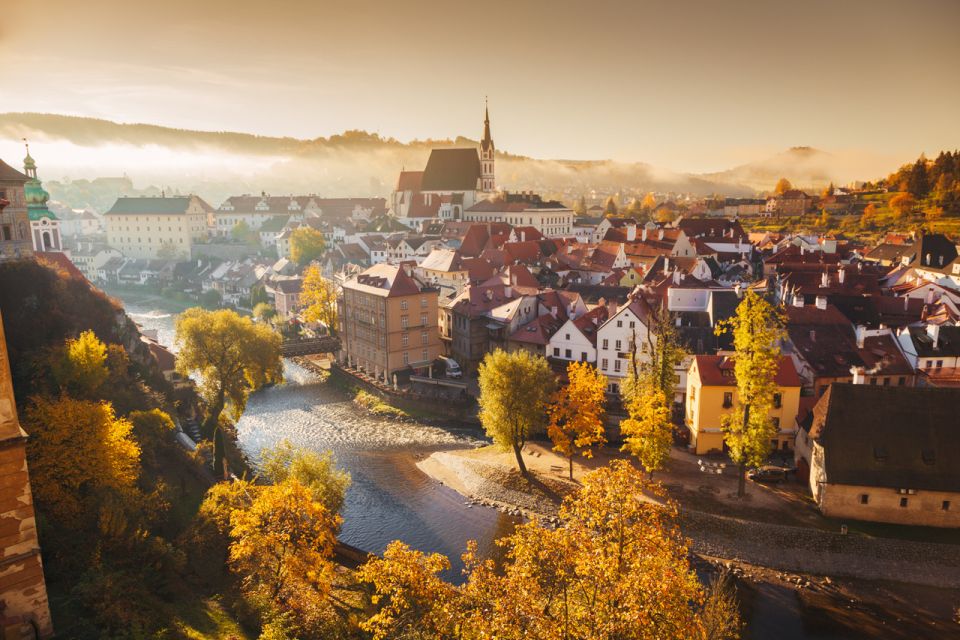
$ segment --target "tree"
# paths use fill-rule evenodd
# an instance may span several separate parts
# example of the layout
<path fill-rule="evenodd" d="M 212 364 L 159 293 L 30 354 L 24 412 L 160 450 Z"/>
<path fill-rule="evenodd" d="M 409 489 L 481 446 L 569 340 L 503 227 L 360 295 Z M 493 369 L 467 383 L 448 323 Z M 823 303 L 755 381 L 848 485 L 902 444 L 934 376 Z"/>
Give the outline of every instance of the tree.
<path fill-rule="evenodd" d="M 203 308 L 210 309 L 216 309 L 220 307 L 222 303 L 222 296 L 219 291 L 213 289 L 209 289 L 199 294 L 198 301 Z"/>
<path fill-rule="evenodd" d="M 871 202 L 865 208 L 860 219 L 860 228 L 871 228 L 875 222 L 877 213 L 877 208 L 875 204 Z"/>
<path fill-rule="evenodd" d="M 172 240 L 163 242 L 157 251 L 157 258 L 164 260 L 171 260 L 176 258 L 179 253 L 176 245 L 175 245 Z"/>
<path fill-rule="evenodd" d="M 242 576 L 245 590 L 256 597 L 265 600 L 280 612 L 289 611 L 297 618 L 313 618 L 326 603 L 334 573 L 332 558 L 336 543 L 335 532 L 340 524 L 339 516 L 332 514 L 320 503 L 313 499 L 310 491 L 294 479 L 279 484 L 263 487 L 255 494 L 248 508 L 234 510 L 230 517 L 230 536 L 229 559 L 233 570 Z"/>
<path fill-rule="evenodd" d="M 827 187 L 822 190 L 821 195 L 822 198 L 829 198 L 834 196 L 835 192 L 835 187 L 832 180 Z"/>
<path fill-rule="evenodd" d="M 631 375 L 624 386 L 624 396 L 629 417 L 621 423 L 621 430 L 624 436 L 623 450 L 635 455 L 650 475 L 663 468 L 669 457 L 673 436 L 671 410 L 674 394 L 676 370 L 680 363 L 682 356 L 675 327 L 666 308 L 662 307 L 652 318 L 651 327 L 647 334 L 647 350 L 649 358 L 641 360 L 637 354 L 635 344 Z"/>
<path fill-rule="evenodd" d="M 685 540 L 676 524 L 677 508 L 670 502 L 664 507 L 643 498 L 643 494 L 660 492 L 626 461 L 619 460 L 586 476 L 581 491 L 565 499 L 559 513 L 561 527 L 546 530 L 535 522 L 523 524 L 498 543 L 505 549 L 502 567 L 476 558 L 476 546 L 473 542 L 464 556 L 467 576 L 463 586 L 445 584 L 436 574 L 450 566 L 442 556 L 428 556 L 395 542 L 382 559 L 373 559 L 359 570 L 360 579 L 373 585 L 375 614 L 361 625 L 376 639 L 397 638 L 620 638 L 625 640 L 663 638 L 707 638 L 708 629 L 728 629 L 740 626 L 736 608 L 708 605 L 708 595 L 691 568 Z"/>
<path fill-rule="evenodd" d="M 555 378 L 546 360 L 525 350 L 520 350 L 509 353 L 499 349 L 486 355 L 479 368 L 480 404 L 479 416 L 487 434 L 501 448 L 513 450 L 521 473 L 525 476 L 529 474 L 522 458 L 522 449 L 531 433 L 545 427 L 547 422 L 546 408 L 555 383 Z"/>
<path fill-rule="evenodd" d="M 300 226 L 291 233 L 290 240 L 290 253 L 292 261 L 300 266 L 303 266 L 321 257 L 325 248 L 325 240 L 323 234 L 319 231 L 307 226 Z"/>
<path fill-rule="evenodd" d="M 54 379 L 61 388 L 81 397 L 92 397 L 107 379 L 109 375 L 107 364 L 107 347 L 93 332 L 88 330 L 80 334 L 78 338 L 69 340 L 65 344 L 62 355 L 54 361 L 53 370 Z"/>
<path fill-rule="evenodd" d="M 613 196 L 609 196 L 605 202 L 604 211 L 605 215 L 613 216 L 617 215 L 618 211 L 617 199 Z"/>
<path fill-rule="evenodd" d="M 586 201 L 584 196 L 580 196 L 580 197 L 574 207 L 574 211 L 576 215 L 581 216 L 586 215 L 587 209 Z"/>
<path fill-rule="evenodd" d="M 819 217 L 817 222 L 817 226 L 825 229 L 829 228 L 832 222 L 832 218 L 826 209 L 823 209 Z"/>
<path fill-rule="evenodd" d="M 675 218 L 676 214 L 674 210 L 670 208 L 665 206 L 660 209 L 657 213 L 656 218 L 658 223 L 664 224 L 668 224 L 672 222 Z"/>
<path fill-rule="evenodd" d="M 736 352 L 734 370 L 737 388 L 737 397 L 733 410 L 722 417 L 722 428 L 731 459 L 739 467 L 738 497 L 745 494 L 745 474 L 747 465 L 756 466 L 763 464 L 769 453 L 770 441 L 778 432 L 768 415 L 776 388 L 775 380 L 780 364 L 780 342 L 784 337 L 784 320 L 781 314 L 764 299 L 752 291 L 747 291 L 732 318 L 717 324 L 717 333 L 732 332 Z"/>
<path fill-rule="evenodd" d="M 916 202 L 913 196 L 909 193 L 901 192 L 893 196 L 889 201 L 889 205 L 900 219 L 910 214 L 914 209 L 916 205 Z"/>
<path fill-rule="evenodd" d="M 653 210 L 657 205 L 657 200 L 653 192 L 648 192 L 644 197 L 641 204 L 642 208 L 648 212 Z"/>
<path fill-rule="evenodd" d="M 323 277 L 317 265 L 311 265 L 305 269 L 303 282 L 300 297 L 300 304 L 304 306 L 303 317 L 307 322 L 319 322 L 326 326 L 331 334 L 337 334 L 338 318 L 338 302 L 339 290 L 334 282 Z"/>
<path fill-rule="evenodd" d="M 337 468 L 333 455 L 330 451 L 319 453 L 311 450 L 293 446 L 288 440 L 284 440 L 274 447 L 261 452 L 261 470 L 275 483 L 282 483 L 292 478 L 308 489 L 314 500 L 324 505 L 329 513 L 337 514 L 341 511 L 346 491 L 351 483 L 350 474 Z"/>
<path fill-rule="evenodd" d="M 200 381 L 199 389 L 208 404 L 208 414 L 204 424 L 204 433 L 214 436 L 215 452 L 215 469 L 218 474 L 226 475 L 226 468 L 222 453 L 222 435 L 218 427 L 220 416 L 228 402 L 235 420 L 242 414 L 249 393 L 270 382 L 279 382 L 282 378 L 282 363 L 280 353 L 280 336 L 274 331 L 230 310 L 208 311 L 193 307 L 181 314 L 175 324 L 175 342 L 179 348 L 176 365 L 178 372 L 186 376 L 195 373 Z"/>
<path fill-rule="evenodd" d="M 277 313 L 276 309 L 271 305 L 265 302 L 259 302 L 253 309 L 252 314 L 253 318 L 259 322 L 267 324 L 271 322 L 276 317 Z"/>
<path fill-rule="evenodd" d="M 252 245 L 259 244 L 259 239 L 258 234 L 250 228 L 250 227 L 246 222 L 241 220 L 231 229 L 231 237 L 237 242 Z"/>
<path fill-rule="evenodd" d="M 166 442 L 169 442 L 175 430 L 175 426 L 170 416 L 159 409 L 153 409 L 148 411 L 133 411 L 128 415 L 128 419 L 132 425 L 132 432 L 140 446 L 143 458 L 151 464 L 156 462 L 155 451 Z"/>
<path fill-rule="evenodd" d="M 110 403 L 74 399 L 66 396 L 56 399 L 32 396 L 25 414 L 25 426 L 31 436 L 27 444 L 32 489 L 38 502 L 59 526 L 79 528 L 81 519 L 97 515 L 97 508 L 90 502 L 94 494 L 101 491 L 132 492 L 139 474 L 140 450 L 131 433 L 133 427 L 130 421 L 116 417 Z"/>
<path fill-rule="evenodd" d="M 907 177 L 907 189 L 914 198 L 921 199 L 928 195 L 930 188 L 927 172 L 927 162 L 925 157 L 921 156 L 912 166 Z"/>
<path fill-rule="evenodd" d="M 606 442 L 603 423 L 606 382 L 606 377 L 587 362 L 571 362 L 567 367 L 568 383 L 557 394 L 549 410 L 550 421 L 547 433 L 554 445 L 553 450 L 559 452 L 568 459 L 569 479 L 573 479 L 573 458 L 578 452 L 586 458 L 592 458 L 592 447 Z"/>
<path fill-rule="evenodd" d="M 793 189 L 793 186 L 789 180 L 785 177 L 781 177 L 776 184 L 775 188 L 775 192 L 777 195 L 781 195 Z"/>

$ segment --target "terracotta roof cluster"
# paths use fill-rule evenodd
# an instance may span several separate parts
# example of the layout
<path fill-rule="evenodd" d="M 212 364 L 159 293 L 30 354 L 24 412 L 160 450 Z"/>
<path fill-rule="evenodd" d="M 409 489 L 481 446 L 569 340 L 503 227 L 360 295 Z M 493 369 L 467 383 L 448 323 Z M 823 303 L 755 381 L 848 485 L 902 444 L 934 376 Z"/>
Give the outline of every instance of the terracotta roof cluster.
<path fill-rule="evenodd" d="M 735 369 L 735 360 L 733 356 L 710 355 L 697 355 L 695 358 L 701 382 L 705 386 L 736 386 Z M 774 379 L 776 384 L 781 387 L 801 387 L 801 382 L 792 360 L 789 356 L 781 356 L 779 367 Z"/>

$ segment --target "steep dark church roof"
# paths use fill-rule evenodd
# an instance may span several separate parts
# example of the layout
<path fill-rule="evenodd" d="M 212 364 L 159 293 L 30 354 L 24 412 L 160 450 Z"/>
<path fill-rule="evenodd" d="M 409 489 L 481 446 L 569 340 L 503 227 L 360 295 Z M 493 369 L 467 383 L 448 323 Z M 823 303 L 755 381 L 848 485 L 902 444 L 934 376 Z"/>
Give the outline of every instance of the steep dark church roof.
<path fill-rule="evenodd" d="M 29 177 L 7 164 L 2 160 L 0 160 L 0 181 L 14 181 L 23 183 L 29 179 Z"/>
<path fill-rule="evenodd" d="M 478 181 L 481 175 L 481 165 L 476 148 L 451 148 L 449 149 L 433 149 L 423 173 L 420 189 L 424 191 L 471 191 L 478 189 Z"/>

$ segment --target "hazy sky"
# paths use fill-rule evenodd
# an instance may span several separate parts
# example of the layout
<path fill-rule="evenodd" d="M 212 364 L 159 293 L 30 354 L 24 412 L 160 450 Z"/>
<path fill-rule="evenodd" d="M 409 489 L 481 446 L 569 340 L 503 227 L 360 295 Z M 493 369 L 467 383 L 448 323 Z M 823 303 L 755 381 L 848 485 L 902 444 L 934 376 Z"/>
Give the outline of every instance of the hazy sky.
<path fill-rule="evenodd" d="M 489 94 L 495 140 L 499 149 L 545 158 L 608 158 L 645 161 L 678 170 L 705 171 L 721 169 L 796 145 L 868 152 L 902 160 L 960 145 L 960 6 L 959 0 L 589 0 L 385 1 L 200 0 L 37 0 L 4 3 L 0 21 L 0 111 L 43 111 L 194 128 L 316 138 L 356 127 L 401 139 L 481 135 L 483 96 Z"/>

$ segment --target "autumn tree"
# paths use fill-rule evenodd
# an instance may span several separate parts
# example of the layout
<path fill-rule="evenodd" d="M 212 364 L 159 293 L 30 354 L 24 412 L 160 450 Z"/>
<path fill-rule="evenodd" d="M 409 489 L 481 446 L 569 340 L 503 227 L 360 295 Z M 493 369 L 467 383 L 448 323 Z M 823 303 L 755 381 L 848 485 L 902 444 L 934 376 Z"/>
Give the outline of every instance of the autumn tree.
<path fill-rule="evenodd" d="M 828 186 L 824 188 L 821 194 L 821 198 L 829 198 L 835 196 L 835 187 L 833 182 L 830 182 Z"/>
<path fill-rule="evenodd" d="M 360 579 L 373 585 L 375 614 L 362 625 L 376 639 L 412 637 L 425 638 L 620 638 L 624 639 L 693 638 L 706 640 L 708 629 L 727 629 L 738 626 L 737 610 L 726 607 L 708 607 L 708 595 L 690 566 L 688 548 L 676 524 L 676 507 L 669 502 L 664 506 L 644 498 L 645 493 L 657 495 L 660 491 L 627 462 L 619 460 L 585 477 L 581 491 L 565 499 L 559 513 L 561 527 L 545 529 L 535 522 L 519 525 L 513 533 L 497 542 L 505 549 L 502 566 L 477 559 L 475 542 L 464 555 L 467 582 L 457 587 L 444 582 L 437 575 L 450 566 L 441 555 L 428 556 L 395 542 L 382 559 L 374 559 L 359 570 Z"/>
<path fill-rule="evenodd" d="M 653 192 L 648 192 L 644 197 L 641 204 L 642 208 L 648 212 L 653 210 L 657 205 L 657 200 Z"/>
<path fill-rule="evenodd" d="M 232 570 L 242 576 L 244 590 L 257 601 L 262 602 L 281 612 L 290 612 L 302 626 L 310 626 L 323 617 L 334 573 L 332 558 L 336 543 L 335 533 L 340 524 L 340 517 L 329 512 L 321 503 L 314 500 L 311 491 L 295 480 L 290 480 L 258 489 L 248 507 L 233 510 L 230 516 L 230 536 L 229 559 Z"/>
<path fill-rule="evenodd" d="M 67 341 L 60 356 L 53 361 L 53 376 L 60 388 L 77 396 L 92 397 L 108 378 L 109 374 L 107 363 L 107 347 L 93 332 L 88 330 L 80 334 L 78 338 Z"/>
<path fill-rule="evenodd" d="M 280 336 L 269 328 L 255 323 L 249 318 L 240 316 L 231 310 L 208 311 L 193 307 L 181 314 L 176 320 L 177 371 L 186 376 L 193 374 L 199 379 L 199 390 L 209 406 L 203 428 L 205 433 L 214 437 L 216 473 L 226 475 L 226 468 L 223 453 L 223 435 L 218 427 L 221 414 L 228 404 L 234 419 L 238 419 L 245 407 L 248 394 L 268 383 L 281 381 L 282 377 L 282 363 L 280 353 Z"/>
<path fill-rule="evenodd" d="M 331 334 L 336 334 L 338 325 L 338 303 L 339 289 L 333 281 L 323 277 L 317 265 L 311 265 L 305 269 L 300 299 L 300 304 L 304 306 L 303 315 L 304 319 L 309 322 L 321 322 Z"/>
<path fill-rule="evenodd" d="M 546 360 L 525 350 L 520 350 L 509 353 L 498 349 L 486 355 L 479 368 L 480 404 L 479 417 L 488 436 L 501 448 L 513 450 L 521 473 L 526 476 L 528 472 L 522 457 L 522 450 L 529 436 L 547 425 L 547 406 L 555 384 L 555 378 Z"/>
<path fill-rule="evenodd" d="M 860 227 L 865 229 L 872 227 L 875 222 L 877 213 L 877 208 L 875 204 L 871 202 L 865 207 L 860 219 Z"/>
<path fill-rule="evenodd" d="M 547 433 L 554 445 L 553 449 L 568 459 L 569 478 L 573 480 L 573 458 L 579 453 L 586 458 L 591 458 L 593 454 L 592 449 L 595 445 L 601 445 L 606 442 L 603 423 L 604 413 L 605 391 L 607 383 L 605 376 L 587 362 L 572 362 L 567 367 L 568 383 L 558 391 L 549 410 L 550 421 Z"/>
<path fill-rule="evenodd" d="M 314 500 L 324 505 L 329 513 L 338 514 L 342 508 L 346 492 L 351 482 L 350 474 L 338 468 L 331 452 L 327 451 L 322 453 L 300 447 L 296 447 L 286 439 L 275 446 L 261 452 L 261 462 L 260 467 L 264 474 L 275 483 L 281 483 L 291 479 L 295 480 L 310 491 Z"/>
<path fill-rule="evenodd" d="M 271 305 L 265 302 L 260 302 L 252 309 L 252 317 L 259 322 L 267 324 L 271 322 L 277 315 L 276 309 Z"/>
<path fill-rule="evenodd" d="M 300 226 L 291 233 L 290 240 L 290 248 L 291 260 L 298 265 L 303 266 L 321 257 L 325 248 L 325 240 L 323 234 L 319 231 L 308 226 Z"/>
<path fill-rule="evenodd" d="M 734 316 L 718 324 L 716 333 L 732 332 L 735 351 L 734 367 L 737 389 L 737 397 L 732 411 L 723 416 L 721 424 L 731 460 L 739 466 L 738 497 L 745 494 L 745 475 L 747 465 L 758 466 L 764 463 L 769 453 L 770 442 L 776 436 L 777 430 L 769 416 L 776 388 L 775 378 L 780 365 L 780 342 L 784 337 L 784 318 L 769 302 L 752 291 L 747 291 L 739 305 Z"/>
<path fill-rule="evenodd" d="M 916 202 L 913 196 L 905 192 L 895 194 L 889 201 L 890 208 L 894 210 L 898 217 L 902 218 L 910 214 L 916 206 Z"/>
<path fill-rule="evenodd" d="M 817 226 L 825 229 L 830 227 L 832 222 L 832 218 L 827 210 L 823 208 L 817 222 Z"/>
<path fill-rule="evenodd" d="M 132 426 L 132 432 L 140 446 L 144 460 L 153 465 L 156 461 L 156 451 L 165 443 L 170 441 L 175 430 L 175 426 L 170 415 L 159 409 L 153 409 L 148 411 L 140 410 L 130 412 L 127 418 Z"/>
<path fill-rule="evenodd" d="M 786 177 L 781 177 L 776 184 L 775 188 L 775 192 L 777 195 L 781 195 L 788 191 L 794 189 L 791 183 Z"/>
<path fill-rule="evenodd" d="M 35 396 L 30 399 L 25 415 L 25 428 L 31 434 L 27 447 L 32 489 L 39 504 L 62 526 L 80 528 L 80 521 L 98 513 L 90 501 L 95 493 L 105 491 L 118 493 L 133 492 L 139 473 L 140 450 L 132 435 L 131 421 L 116 417 L 110 403 L 74 399 L 66 396 L 56 399 Z"/>
<path fill-rule="evenodd" d="M 650 475 L 663 468 L 669 457 L 673 436 L 672 411 L 676 372 L 683 354 L 675 327 L 667 309 L 663 307 L 652 318 L 650 329 L 647 334 L 647 358 L 640 358 L 634 345 L 634 355 L 630 375 L 627 379 L 623 394 L 629 417 L 621 422 L 621 430 L 624 436 L 623 450 L 635 455 Z"/>
<path fill-rule="evenodd" d="M 605 215 L 612 216 L 617 215 L 618 211 L 617 199 L 613 196 L 609 196 L 605 201 L 604 210 Z"/>

